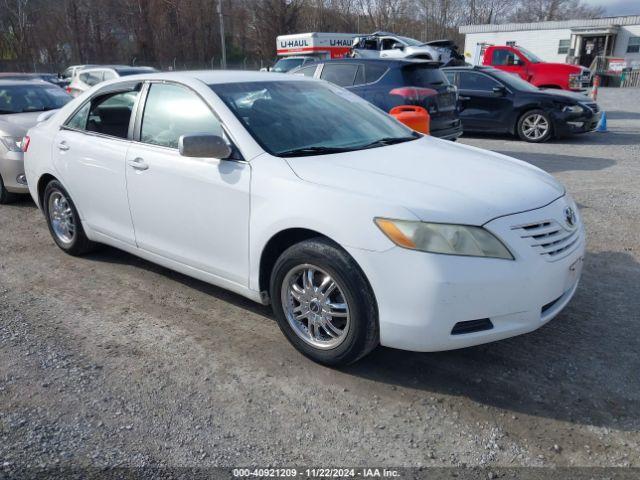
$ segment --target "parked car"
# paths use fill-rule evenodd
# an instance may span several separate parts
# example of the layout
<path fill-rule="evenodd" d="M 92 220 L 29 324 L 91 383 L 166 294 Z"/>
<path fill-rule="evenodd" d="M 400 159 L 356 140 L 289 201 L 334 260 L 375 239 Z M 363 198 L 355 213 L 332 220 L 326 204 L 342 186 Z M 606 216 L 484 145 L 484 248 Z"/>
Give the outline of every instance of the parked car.
<path fill-rule="evenodd" d="M 569 91 L 540 89 L 523 80 L 519 76 L 489 67 L 452 67 L 443 69 L 450 81 L 458 87 L 460 106 L 460 117 L 465 132 L 507 133 L 517 135 L 524 141 L 538 143 L 576 133 L 585 133 L 595 129 L 602 114 L 598 104 L 585 95 Z"/>
<path fill-rule="evenodd" d="M 0 80 L 42 80 L 57 86 L 64 89 L 67 85 L 67 81 L 65 79 L 54 73 L 14 73 L 4 72 L 0 74 Z"/>
<path fill-rule="evenodd" d="M 285 73 L 297 68 L 313 62 L 317 60 L 317 58 L 312 56 L 290 56 L 288 57 L 280 58 L 269 71 L 280 73 Z"/>
<path fill-rule="evenodd" d="M 29 128 L 36 124 L 39 116 L 46 111 L 60 108 L 72 99 L 61 89 L 43 81 L 35 80 L 28 81 L 0 79 L 0 204 L 4 204 L 14 200 L 17 194 L 28 193 L 23 161 L 23 138 Z"/>
<path fill-rule="evenodd" d="M 80 71 L 89 68 L 98 66 L 93 64 L 85 64 L 81 65 L 73 65 L 68 67 L 61 73 L 61 77 L 66 79 L 70 83 L 77 75 Z"/>
<path fill-rule="evenodd" d="M 292 71 L 292 74 L 323 79 L 347 89 L 367 100 L 386 112 L 399 105 L 417 105 L 426 109 L 431 117 L 431 135 L 441 138 L 456 140 L 462 133 L 462 125 L 457 114 L 457 92 L 435 62 L 428 62 L 421 60 L 386 60 L 377 59 L 349 58 L 317 62 Z"/>
<path fill-rule="evenodd" d="M 321 364 L 340 365 L 355 361 L 379 345 L 418 351 L 446 350 L 484 343 L 536 330 L 557 315 L 576 292 L 585 248 L 584 230 L 575 203 L 554 177 L 531 165 L 494 153 L 417 134 L 353 93 L 329 83 L 291 75 L 248 72 L 211 71 L 155 74 L 108 82 L 63 108 L 50 120 L 30 129 L 25 168 L 31 194 L 43 211 L 55 244 L 73 256 L 88 252 L 100 241 L 273 307 L 279 327 L 298 350 Z"/>
<path fill-rule="evenodd" d="M 372 34 L 358 37 L 353 42 L 351 55 L 356 58 L 412 58 L 437 61 L 440 61 L 440 52 L 434 47 L 414 39 L 407 37 L 399 36 L 392 33 L 384 32 L 376 32 Z"/>
<path fill-rule="evenodd" d="M 71 95 L 75 97 L 101 82 L 121 77 L 132 75 L 157 72 L 157 70 L 151 67 L 141 67 L 117 65 L 111 66 L 102 66 L 89 68 L 80 70 L 67 88 L 67 92 Z"/>
<path fill-rule="evenodd" d="M 589 87 L 592 75 L 589 69 L 581 66 L 562 63 L 552 63 L 544 61 L 531 52 L 519 46 L 492 46 L 487 46 L 482 59 L 482 65 L 491 66 L 507 72 L 516 74 L 525 80 L 538 87 L 580 91 Z"/>

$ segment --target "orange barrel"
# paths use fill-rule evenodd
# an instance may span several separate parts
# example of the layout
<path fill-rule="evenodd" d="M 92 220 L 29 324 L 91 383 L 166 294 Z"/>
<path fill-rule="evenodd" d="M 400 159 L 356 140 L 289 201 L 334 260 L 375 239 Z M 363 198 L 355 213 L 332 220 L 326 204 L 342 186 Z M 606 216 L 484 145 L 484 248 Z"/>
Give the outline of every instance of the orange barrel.
<path fill-rule="evenodd" d="M 430 134 L 430 116 L 426 109 L 422 107 L 411 105 L 403 105 L 392 108 L 389 113 L 401 122 L 416 131 L 426 134 Z"/>

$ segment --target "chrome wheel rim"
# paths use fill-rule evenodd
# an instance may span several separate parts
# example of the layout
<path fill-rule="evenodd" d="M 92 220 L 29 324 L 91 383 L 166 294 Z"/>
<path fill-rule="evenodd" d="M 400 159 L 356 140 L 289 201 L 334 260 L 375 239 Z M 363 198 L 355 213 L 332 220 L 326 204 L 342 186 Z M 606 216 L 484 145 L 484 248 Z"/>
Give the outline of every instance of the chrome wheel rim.
<path fill-rule="evenodd" d="M 49 216 L 53 232 L 60 242 L 66 244 L 71 244 L 75 238 L 76 232 L 75 221 L 70 203 L 61 191 L 56 190 L 49 196 L 48 205 Z"/>
<path fill-rule="evenodd" d="M 350 325 L 350 316 L 349 307 L 341 287 L 335 279 L 322 269 L 310 264 L 303 264 L 295 267 L 286 274 L 281 289 L 281 300 L 285 315 L 289 324 L 298 337 L 307 343 L 318 349 L 329 349 L 337 347 L 344 341 L 348 333 Z"/>
<path fill-rule="evenodd" d="M 549 122 L 540 114 L 533 114 L 526 117 L 523 122 L 523 132 L 524 136 L 528 139 L 534 140 L 538 140 L 542 138 L 546 135 L 549 130 Z"/>

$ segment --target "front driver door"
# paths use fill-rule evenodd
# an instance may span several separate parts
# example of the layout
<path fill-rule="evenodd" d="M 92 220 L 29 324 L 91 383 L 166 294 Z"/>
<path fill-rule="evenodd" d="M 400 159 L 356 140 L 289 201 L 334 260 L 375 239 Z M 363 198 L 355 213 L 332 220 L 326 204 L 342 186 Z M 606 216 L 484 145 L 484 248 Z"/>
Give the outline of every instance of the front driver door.
<path fill-rule="evenodd" d="M 127 188 L 138 248 L 244 286 L 248 285 L 248 246 L 250 167 L 247 162 L 210 158 L 189 158 L 181 156 L 178 151 L 178 140 L 182 134 L 205 133 L 223 135 L 222 125 L 210 108 L 196 93 L 185 86 L 171 83 L 150 83 L 139 128 L 139 142 L 133 143 L 127 154 Z"/>
<path fill-rule="evenodd" d="M 458 83 L 460 107 L 460 118 L 465 130 L 496 132 L 506 132 L 510 131 L 508 124 L 509 115 L 513 110 L 513 95 L 506 89 L 502 92 L 495 92 L 494 88 L 505 87 L 499 82 L 483 73 L 464 71 L 458 71 Z"/>

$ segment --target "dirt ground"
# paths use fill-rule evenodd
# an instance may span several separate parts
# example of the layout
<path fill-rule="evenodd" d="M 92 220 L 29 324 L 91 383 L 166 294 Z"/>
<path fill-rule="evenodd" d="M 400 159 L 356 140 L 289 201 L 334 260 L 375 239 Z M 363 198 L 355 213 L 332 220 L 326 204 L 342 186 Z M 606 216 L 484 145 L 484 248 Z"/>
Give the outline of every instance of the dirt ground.
<path fill-rule="evenodd" d="M 607 112 L 610 133 L 596 133 L 534 146 L 509 138 L 462 138 L 462 142 L 494 150 L 531 162 L 561 179 L 580 205 L 589 238 L 582 282 L 573 301 L 558 318 L 534 333 L 483 346 L 442 353 L 420 354 L 381 348 L 357 364 L 340 371 L 317 366 L 297 353 L 282 336 L 268 309 L 232 294 L 109 248 L 82 259 L 64 255 L 52 242 L 41 214 L 28 199 L 0 209 L 0 471 L 10 476 L 14 468 L 69 466 L 368 466 L 640 466 L 640 90 L 600 90 L 599 102 Z"/>

